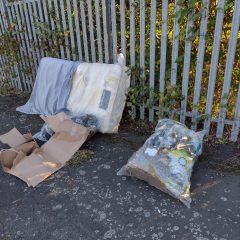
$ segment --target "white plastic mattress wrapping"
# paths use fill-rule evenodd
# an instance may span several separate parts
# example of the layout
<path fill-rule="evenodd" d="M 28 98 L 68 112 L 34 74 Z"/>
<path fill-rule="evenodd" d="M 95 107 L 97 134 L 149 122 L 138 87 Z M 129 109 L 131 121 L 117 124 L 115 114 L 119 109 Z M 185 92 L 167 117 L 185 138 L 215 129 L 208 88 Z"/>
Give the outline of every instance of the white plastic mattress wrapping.
<path fill-rule="evenodd" d="M 54 58 L 43 58 L 39 67 L 33 91 L 30 98 L 26 104 L 17 108 L 17 111 L 29 114 L 39 114 L 47 116 L 56 114 L 63 111 L 70 115 L 71 118 L 87 115 L 92 115 L 96 117 L 98 121 L 97 130 L 102 133 L 116 133 L 122 116 L 126 100 L 126 92 L 130 85 L 130 71 L 124 64 L 125 60 L 121 53 L 118 58 L 118 63 L 114 64 L 90 63 L 73 62 Z"/>
<path fill-rule="evenodd" d="M 130 85 L 130 77 L 128 74 L 128 68 L 119 64 L 82 63 L 78 67 L 72 81 L 72 89 L 67 104 L 67 108 L 73 116 L 77 116 L 81 114 L 88 114 L 96 116 L 98 120 L 98 130 L 102 133 L 114 133 L 118 131 L 119 122 L 120 122 L 125 104 L 126 98 L 126 92 Z"/>

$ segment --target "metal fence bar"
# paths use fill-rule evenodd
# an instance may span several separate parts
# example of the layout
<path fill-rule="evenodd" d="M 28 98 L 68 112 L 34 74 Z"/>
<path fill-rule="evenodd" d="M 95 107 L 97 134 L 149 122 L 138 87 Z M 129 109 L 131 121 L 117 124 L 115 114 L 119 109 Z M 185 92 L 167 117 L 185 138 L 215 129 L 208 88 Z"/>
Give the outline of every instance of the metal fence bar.
<path fill-rule="evenodd" d="M 156 0 L 151 0 L 151 18 L 150 37 L 150 72 L 149 79 L 150 95 L 150 99 L 153 100 L 154 96 L 154 90 L 155 68 L 155 54 L 156 36 Z M 154 110 L 152 107 L 149 111 L 149 120 L 152 122 L 154 119 Z"/>
<path fill-rule="evenodd" d="M 78 59 L 81 60 L 83 59 L 82 50 L 82 46 L 81 37 L 79 23 L 79 13 L 78 9 L 77 0 L 73 0 L 74 16 L 75 23 L 76 33 L 77 40 L 78 54 Z"/>
<path fill-rule="evenodd" d="M 67 10 L 68 20 L 68 24 L 70 32 L 71 49 L 72 55 L 72 59 L 75 60 L 76 60 L 76 55 L 75 50 L 76 52 L 75 45 L 74 32 L 73 28 L 72 17 L 72 13 L 70 0 L 67 0 Z"/>
<path fill-rule="evenodd" d="M 81 16 L 82 26 L 83 33 L 84 43 L 84 49 L 85 61 L 88 62 L 89 62 L 89 58 L 88 45 L 88 40 L 86 28 L 86 23 L 85 10 L 85 6 L 84 1 L 80 1 Z"/>
<path fill-rule="evenodd" d="M 142 85 L 146 84 L 145 83 L 145 34 L 146 36 L 145 28 L 145 24 L 146 24 L 145 20 L 146 14 L 145 15 L 146 5 L 145 0 L 140 0 L 140 61 L 141 75 L 140 77 L 143 82 Z M 143 99 L 143 102 L 141 106 L 140 107 L 140 118 L 143 119 L 145 118 L 145 104 Z M 144 89 L 143 88 L 141 93 L 144 98 L 145 91 L 144 93 Z"/>
<path fill-rule="evenodd" d="M 89 24 L 90 30 L 89 28 L 90 34 L 90 38 L 91 52 L 92 62 L 96 62 L 96 58 L 95 41 L 93 24 L 92 7 L 92 0 L 88 0 L 87 2 L 88 8 L 88 16 Z"/>
<path fill-rule="evenodd" d="M 193 108 L 192 125 L 192 129 L 196 131 L 197 127 L 198 115 L 198 108 L 200 97 L 201 86 L 202 80 L 202 76 L 204 59 L 205 51 L 205 39 L 207 31 L 208 18 L 209 0 L 203 0 L 202 3 L 202 13 L 200 27 L 200 33 L 198 51 L 197 58 L 197 62 L 195 80 L 194 92 L 193 103 Z"/>
<path fill-rule="evenodd" d="M 174 13 L 175 14 L 174 21 L 174 25 L 173 30 L 174 28 L 173 39 L 172 53 L 171 68 L 171 85 L 174 86 L 176 85 L 177 75 L 177 69 L 178 65 L 177 63 L 179 47 L 179 37 L 180 27 L 178 22 L 180 17 L 179 12 L 180 8 L 178 4 L 178 0 L 175 0 L 175 4 Z"/>
<path fill-rule="evenodd" d="M 236 142 L 238 137 L 240 126 L 240 82 L 239 84 L 238 95 L 237 100 L 235 112 L 233 124 L 231 134 L 231 140 L 235 142 Z"/>
<path fill-rule="evenodd" d="M 48 0 L 48 6 L 50 14 L 50 18 L 51 28 L 53 32 L 53 38 L 54 48 L 55 46 L 58 50 L 58 46 L 56 36 L 54 33 L 56 32 L 55 23 L 53 17 L 53 5 L 52 7 L 53 2 L 52 0 Z M 59 53 L 59 49 L 56 53 L 57 57 L 60 57 Z"/>
<path fill-rule="evenodd" d="M 186 31 L 185 49 L 184 56 L 183 76 L 182 83 L 182 94 L 184 97 L 184 98 L 181 102 L 181 108 L 180 121 L 183 123 L 185 123 L 186 112 L 188 95 L 188 91 L 189 73 L 191 57 L 192 41 L 191 39 L 190 39 L 192 35 L 192 31 L 189 30 L 192 29 L 193 25 L 193 17 L 194 13 L 192 12 L 190 12 L 188 18 L 187 26 Z"/>
<path fill-rule="evenodd" d="M 36 31 L 34 26 L 34 22 L 32 8 L 32 1 L 27 1 L 29 13 L 30 20 L 30 24 L 33 36 L 34 43 L 35 45 L 35 49 L 37 56 L 38 63 L 39 63 L 41 58 L 38 44 L 38 40 L 36 36 Z"/>
<path fill-rule="evenodd" d="M 65 38 L 64 37 L 65 41 L 65 48 L 67 56 L 68 61 L 69 60 L 71 59 L 70 55 L 69 44 L 69 40 L 67 34 L 67 27 L 65 13 L 65 8 L 63 0 L 60 0 L 60 4 L 61 14 L 62 20 L 63 30 Z"/>
<path fill-rule="evenodd" d="M 103 62 L 108 63 L 109 61 L 109 56 L 108 41 L 107 27 L 107 23 L 106 8 L 107 7 L 106 4 L 106 0 L 102 0 L 102 8 L 103 24 L 104 40 L 104 49 L 105 61 Z"/>
<path fill-rule="evenodd" d="M 116 15 L 116 5 L 115 0 L 111 0 L 111 16 L 112 26 L 112 30 L 113 46 L 113 61 L 116 62 L 117 60 L 117 32 Z"/>
<path fill-rule="evenodd" d="M 120 13 L 121 17 L 120 15 L 121 21 L 121 51 L 125 58 L 125 60 L 127 56 L 126 55 L 126 29 L 125 12 L 125 8 L 126 8 L 125 4 L 125 0 L 120 0 Z"/>
<path fill-rule="evenodd" d="M 236 48 L 238 36 L 239 27 L 240 23 L 240 2 L 239 0 L 235 0 L 234 11 L 232 22 L 231 32 L 228 50 L 227 60 L 225 70 L 224 80 L 222 92 L 220 108 L 219 117 L 219 121 L 218 123 L 216 137 L 218 137 L 219 138 L 223 136 L 224 124 L 224 123 L 226 116 L 226 106 L 228 102 L 229 92 L 231 83 L 233 66 L 235 57 Z"/>
<path fill-rule="evenodd" d="M 101 27 L 100 13 L 99 6 L 99 0 L 95 0 L 95 12 L 96 18 L 97 32 L 97 36 L 98 48 L 99 62 L 101 62 L 102 64 L 103 60 L 102 45 Z"/>
<path fill-rule="evenodd" d="M 60 23 L 60 17 L 58 4 L 58 0 L 54 0 L 54 8 L 56 16 L 56 20 L 57 18 L 56 23 L 57 31 L 60 32 L 61 32 L 61 28 L 62 30 Z M 64 53 L 64 48 L 62 44 L 60 44 L 60 55 L 63 60 L 65 58 Z"/>
<path fill-rule="evenodd" d="M 215 88 L 216 78 L 218 65 L 220 49 L 221 38 L 224 14 L 225 0 L 219 0 L 217 8 L 217 14 L 215 27 L 214 36 L 213 48 L 211 56 L 211 62 L 209 78 L 207 93 L 207 97 L 206 104 L 205 114 L 207 118 L 204 122 L 204 128 L 207 132 L 207 134 L 209 134 L 211 119 L 213 101 Z"/>

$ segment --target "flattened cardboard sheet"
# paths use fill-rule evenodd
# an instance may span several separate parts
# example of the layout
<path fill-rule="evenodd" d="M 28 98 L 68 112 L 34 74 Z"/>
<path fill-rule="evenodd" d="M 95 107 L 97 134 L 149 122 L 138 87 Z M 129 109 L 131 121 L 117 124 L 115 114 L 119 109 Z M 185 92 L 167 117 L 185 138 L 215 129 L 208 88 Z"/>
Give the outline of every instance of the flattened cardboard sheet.
<path fill-rule="evenodd" d="M 86 140 L 89 134 L 89 130 L 83 126 L 75 123 L 63 113 L 58 114 L 50 117 L 45 117 L 41 116 L 44 121 L 56 132 L 40 149 L 33 140 L 31 135 L 21 135 L 16 128 L 5 134 L 0 136 L 0 140 L 12 147 L 11 149 L 0 151 L 0 161 L 4 171 L 9 173 L 23 180 L 30 186 L 36 186 L 45 179 L 64 166 L 66 163 L 82 145 Z"/>

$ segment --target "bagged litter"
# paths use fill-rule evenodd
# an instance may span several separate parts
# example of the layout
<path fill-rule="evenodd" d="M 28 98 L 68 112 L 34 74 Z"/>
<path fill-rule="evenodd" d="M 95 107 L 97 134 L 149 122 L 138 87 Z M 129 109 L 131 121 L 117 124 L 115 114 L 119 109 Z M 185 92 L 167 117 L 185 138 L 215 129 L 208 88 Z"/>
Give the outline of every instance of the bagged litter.
<path fill-rule="evenodd" d="M 74 76 L 72 84 L 73 86 L 67 104 L 67 108 L 70 112 L 72 116 L 78 116 L 82 114 L 89 114 L 95 116 L 98 120 L 98 130 L 102 133 L 116 133 L 118 130 L 119 123 L 121 119 L 126 99 L 126 92 L 130 85 L 130 73 L 128 68 L 117 63 L 118 64 L 82 63 L 78 67 Z M 118 62 L 122 62 L 121 57 Z"/>
<path fill-rule="evenodd" d="M 202 151 L 203 138 L 206 131 L 196 132 L 188 129 L 185 125 L 170 119 L 164 119 L 159 121 L 156 127 L 155 132 L 133 156 L 129 159 L 127 164 L 121 168 L 117 174 L 122 175 L 133 176 L 146 181 L 151 185 L 167 193 L 183 202 L 188 207 L 190 207 L 191 200 L 190 191 L 190 186 L 191 184 L 190 179 L 194 164 L 196 161 L 198 156 L 201 155 Z"/>
<path fill-rule="evenodd" d="M 89 134 L 88 139 L 89 139 L 97 132 L 98 122 L 97 118 L 95 116 L 89 115 L 82 115 L 82 116 L 71 118 L 72 121 L 85 127 L 89 130 Z M 33 138 L 37 143 L 40 147 L 45 143 L 53 136 L 55 132 L 47 125 L 49 124 L 44 123 L 44 124 L 39 132 L 34 135 L 33 134 Z"/>
<path fill-rule="evenodd" d="M 80 62 L 76 62 L 59 59 L 47 57 L 41 59 L 38 69 L 35 82 L 32 93 L 28 102 L 24 105 L 17 108 L 16 110 L 28 114 L 38 114 L 48 116 L 54 115 L 58 113 L 66 110 L 67 103 L 72 87 L 72 79 L 75 72 Z"/>

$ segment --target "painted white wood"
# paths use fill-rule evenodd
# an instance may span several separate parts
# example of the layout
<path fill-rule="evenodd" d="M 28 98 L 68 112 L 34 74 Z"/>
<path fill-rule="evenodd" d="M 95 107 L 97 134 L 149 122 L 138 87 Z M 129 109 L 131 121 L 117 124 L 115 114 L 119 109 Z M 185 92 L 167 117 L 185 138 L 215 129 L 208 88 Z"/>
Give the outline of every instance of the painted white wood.
<path fill-rule="evenodd" d="M 177 77 L 177 69 L 178 65 L 176 61 L 177 61 L 178 57 L 179 47 L 179 39 L 180 27 L 178 22 L 179 20 L 179 15 L 175 17 L 174 18 L 174 26 L 173 41 L 172 52 L 171 69 L 171 85 L 174 86 L 176 85 Z M 178 0 L 175 0 L 175 5 L 174 12 L 175 14 L 179 12 L 180 8 L 178 4 Z"/>
<path fill-rule="evenodd" d="M 79 13 L 78 9 L 77 0 L 73 0 L 74 16 L 76 31 L 77 42 L 78 54 L 78 58 L 79 60 L 83 60 L 82 49 L 82 45 L 81 36 L 79 24 Z"/>
<path fill-rule="evenodd" d="M 185 123 L 186 111 L 188 96 L 188 90 L 189 74 L 191 58 L 192 41 L 191 40 L 192 33 L 190 30 L 193 26 L 193 17 L 194 13 L 192 12 L 190 12 L 188 18 L 187 26 L 186 31 L 185 49 L 184 56 L 183 76 L 182 83 L 182 94 L 184 97 L 184 98 L 181 102 L 181 108 L 180 121 L 183 123 Z"/>
<path fill-rule="evenodd" d="M 126 9 L 125 4 L 125 0 L 120 0 L 120 14 L 121 22 L 120 20 L 121 27 L 120 25 L 121 29 L 121 51 L 125 58 L 125 59 L 127 58 L 126 51 L 126 31 L 125 10 Z"/>
<path fill-rule="evenodd" d="M 197 62 L 195 80 L 194 90 L 193 105 L 193 106 L 192 129 L 196 131 L 197 127 L 198 115 L 198 108 L 200 97 L 201 86 L 202 80 L 202 76 L 204 60 L 205 50 L 205 39 L 207 31 L 208 17 L 209 4 L 209 0 L 202 0 L 202 11 L 200 27 L 199 45 L 198 47 Z"/>
<path fill-rule="evenodd" d="M 106 10 L 106 6 L 105 2 L 106 4 L 105 0 L 102 0 L 102 9 L 103 23 L 104 39 L 104 49 L 105 61 L 103 62 L 108 63 L 109 61 L 109 56 L 108 41 L 107 26 Z"/>
<path fill-rule="evenodd" d="M 146 15 L 145 13 L 146 9 L 146 5 L 145 0 L 140 0 L 140 59 L 141 77 L 141 81 L 144 81 L 145 84 L 145 47 L 145 38 L 146 34 L 145 30 L 146 20 Z M 145 109 L 144 100 L 142 104 L 140 107 L 140 118 L 143 119 L 145 118 Z M 143 97 L 145 93 L 143 88 L 141 95 L 142 94 Z"/>
<path fill-rule="evenodd" d="M 72 55 L 72 59 L 75 60 L 76 60 L 75 48 L 75 44 L 74 33 L 72 21 L 72 15 L 71 4 L 70 0 L 67 0 L 67 10 L 68 20 L 68 24 L 70 32 L 71 49 Z"/>
<path fill-rule="evenodd" d="M 238 95 L 236 105 L 235 111 L 233 124 L 231 134 L 231 140 L 235 142 L 237 141 L 240 128 L 240 85 L 239 83 Z"/>
<path fill-rule="evenodd" d="M 91 52 L 92 62 L 96 62 L 96 56 L 95 43 L 93 23 L 92 8 L 92 0 L 88 0 L 87 2 L 88 8 L 88 18 L 89 22 L 90 34 L 90 38 Z"/>
<path fill-rule="evenodd" d="M 61 12 L 62 22 L 63 32 L 65 36 L 65 51 L 66 49 L 67 59 L 69 60 L 71 59 L 70 55 L 69 44 L 69 39 L 67 33 L 67 26 L 66 22 L 65 9 L 63 0 L 60 0 L 60 6 Z"/>
<path fill-rule="evenodd" d="M 116 62 L 117 62 L 117 32 L 116 15 L 116 5 L 115 0 L 111 0 L 111 11 L 112 29 L 113 45 L 113 61 Z"/>
<path fill-rule="evenodd" d="M 85 61 L 88 62 L 89 62 L 89 58 L 88 45 L 88 40 L 86 28 L 86 23 L 85 10 L 85 6 L 84 1 L 80 1 L 81 16 L 82 26 L 83 35 L 84 43 L 84 49 Z"/>
<path fill-rule="evenodd" d="M 98 48 L 99 62 L 102 63 L 103 61 L 102 44 L 101 27 L 100 13 L 99 6 L 99 0 L 95 0 L 95 12 L 96 18 L 97 32 L 97 36 Z"/>
<path fill-rule="evenodd" d="M 223 136 L 224 124 L 226 116 L 226 107 L 228 103 L 229 92 L 231 83 L 233 67 L 235 56 L 237 41 L 239 32 L 240 14 L 240 2 L 239 0 L 235 0 L 234 11 L 232 22 L 231 32 L 228 50 L 227 59 L 225 70 L 224 80 L 221 98 L 220 110 L 219 115 L 219 121 L 218 123 L 216 136 L 217 138 L 221 138 Z"/>
<path fill-rule="evenodd" d="M 217 71 L 219 58 L 220 48 L 221 38 L 222 34 L 222 30 L 224 15 L 225 0 L 219 0 L 217 8 L 217 13 L 215 26 L 213 48 L 211 58 L 211 62 L 209 78 L 207 93 L 207 98 L 206 102 L 205 115 L 209 117 L 204 121 L 204 128 L 207 132 L 208 135 L 209 133 L 211 120 L 212 108 L 214 96 L 215 87 Z"/>
<path fill-rule="evenodd" d="M 149 81 L 150 95 L 150 99 L 153 99 L 154 95 L 155 69 L 155 54 L 156 36 L 156 0 L 151 0 L 151 18 L 150 37 L 150 70 Z M 152 107 L 149 111 L 149 119 L 152 123 L 154 119 L 154 110 Z"/>

